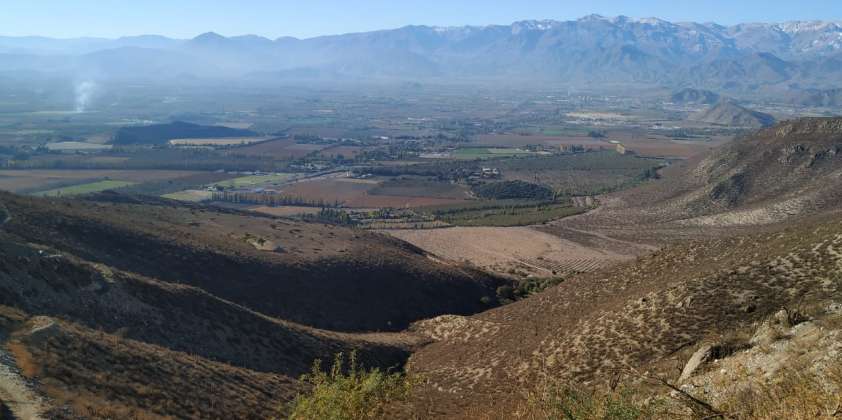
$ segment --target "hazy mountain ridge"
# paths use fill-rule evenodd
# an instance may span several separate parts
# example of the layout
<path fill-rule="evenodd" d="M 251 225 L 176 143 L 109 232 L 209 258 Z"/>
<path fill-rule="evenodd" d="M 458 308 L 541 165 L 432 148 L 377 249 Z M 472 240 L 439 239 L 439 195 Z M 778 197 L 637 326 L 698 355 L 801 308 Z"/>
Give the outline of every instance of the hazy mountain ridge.
<path fill-rule="evenodd" d="M 710 23 L 674 23 L 654 18 L 638 19 L 592 15 L 573 21 L 535 20 L 502 25 L 450 27 L 410 26 L 397 29 L 300 39 L 285 37 L 274 40 L 254 35 L 226 37 L 210 32 L 186 41 L 151 35 L 115 39 L 87 38 L 57 40 L 40 37 L 0 37 L 0 53 L 5 54 L 0 71 L 27 69 L 49 71 L 31 56 L 63 56 L 68 66 L 58 70 L 114 78 L 170 78 L 185 74 L 209 78 L 244 77 L 296 78 L 491 79 L 507 78 L 513 81 L 543 80 L 577 84 L 601 82 L 632 83 L 750 90 L 765 85 L 787 86 L 798 83 L 799 88 L 827 88 L 838 76 L 837 64 L 842 56 L 842 24 L 835 22 L 799 22 L 742 24 L 728 27 Z M 129 71 L 138 63 L 142 71 Z"/>

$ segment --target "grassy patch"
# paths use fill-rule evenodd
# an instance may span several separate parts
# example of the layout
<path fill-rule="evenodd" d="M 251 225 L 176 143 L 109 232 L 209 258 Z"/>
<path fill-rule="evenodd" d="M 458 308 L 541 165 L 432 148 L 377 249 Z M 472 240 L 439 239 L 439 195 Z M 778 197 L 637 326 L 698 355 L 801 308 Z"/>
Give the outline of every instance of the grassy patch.
<path fill-rule="evenodd" d="M 134 185 L 136 184 L 132 182 L 111 180 L 106 180 L 89 183 L 66 187 L 36 193 L 35 195 L 47 197 L 72 196 L 81 195 L 110 190 L 122 188 Z"/>
<path fill-rule="evenodd" d="M 500 227 L 511 226 L 522 226 L 540 224 L 581 213 L 587 209 L 574 207 L 566 204 L 543 204 L 525 207 L 519 207 L 473 210 L 469 210 L 441 216 L 441 220 L 456 226 L 496 226 Z"/>
<path fill-rule="evenodd" d="M 508 157 L 527 155 L 533 153 L 525 150 L 510 148 L 461 148 L 453 151 L 451 156 L 456 159 L 468 160 L 481 159 Z"/>
<path fill-rule="evenodd" d="M 320 360 L 315 362 L 311 373 L 303 376 L 301 380 L 311 386 L 310 393 L 297 396 L 289 408 L 289 419 L 294 420 L 309 420 L 313 419 L 334 420 L 357 419 L 375 419 L 388 418 L 387 413 L 392 406 L 406 401 L 409 397 L 412 387 L 411 381 L 401 374 L 384 372 L 377 369 L 369 370 L 362 369 L 357 365 L 355 354 L 351 353 L 348 366 L 345 366 L 344 356 L 340 353 L 336 357 L 333 365 L 329 372 L 322 371 Z"/>
<path fill-rule="evenodd" d="M 212 196 L 211 192 L 204 190 L 187 190 L 163 195 L 161 197 L 174 200 L 186 202 L 200 202 L 210 200 Z"/>
<path fill-rule="evenodd" d="M 224 188 L 245 188 L 270 185 L 286 182 L 295 176 L 295 174 L 287 173 L 280 173 L 282 174 L 260 175 L 255 175 L 240 177 L 215 183 L 214 186 L 218 186 Z"/>

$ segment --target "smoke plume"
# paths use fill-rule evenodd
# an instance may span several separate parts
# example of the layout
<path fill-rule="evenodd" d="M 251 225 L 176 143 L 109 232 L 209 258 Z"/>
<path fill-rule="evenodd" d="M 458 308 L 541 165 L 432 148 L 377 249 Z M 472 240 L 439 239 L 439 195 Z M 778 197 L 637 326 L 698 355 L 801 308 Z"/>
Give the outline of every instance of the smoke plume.
<path fill-rule="evenodd" d="M 76 83 L 75 92 L 75 111 L 79 113 L 85 112 L 87 110 L 93 95 L 96 89 L 96 84 L 91 81 Z"/>

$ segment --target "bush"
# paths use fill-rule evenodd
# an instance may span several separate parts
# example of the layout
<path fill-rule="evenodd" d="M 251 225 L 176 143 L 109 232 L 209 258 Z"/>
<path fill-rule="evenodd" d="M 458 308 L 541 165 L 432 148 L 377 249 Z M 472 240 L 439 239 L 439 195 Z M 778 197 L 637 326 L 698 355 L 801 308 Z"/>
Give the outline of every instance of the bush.
<path fill-rule="evenodd" d="M 601 392 L 584 390 L 578 387 L 560 386 L 554 385 L 545 387 L 529 397 L 525 413 L 527 418 L 544 418 L 578 420 L 632 420 L 658 418 L 652 409 L 634 400 L 632 391 L 622 390 Z"/>
<path fill-rule="evenodd" d="M 322 371 L 320 359 L 315 361 L 311 373 L 302 376 L 301 381 L 311 386 L 311 392 L 300 395 L 291 403 L 289 420 L 340 420 L 379 419 L 387 417 L 387 410 L 391 407 L 407 400 L 411 391 L 412 383 L 407 377 L 399 373 L 388 373 L 378 369 L 366 370 L 357 365 L 356 354 L 352 352 L 349 358 L 349 365 L 344 367 L 344 355 L 341 353 L 337 355 L 329 372 Z"/>

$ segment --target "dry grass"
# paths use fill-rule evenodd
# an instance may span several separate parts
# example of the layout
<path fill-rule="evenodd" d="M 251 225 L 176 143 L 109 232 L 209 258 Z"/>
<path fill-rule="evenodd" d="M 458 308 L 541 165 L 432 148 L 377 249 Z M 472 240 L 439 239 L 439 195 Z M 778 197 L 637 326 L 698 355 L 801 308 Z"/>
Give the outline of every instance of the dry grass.
<path fill-rule="evenodd" d="M 27 350 L 26 346 L 18 342 L 9 342 L 6 347 L 14 357 L 21 372 L 25 377 L 30 378 L 36 377 L 40 373 L 41 369 L 33 358 L 32 354 Z"/>
<path fill-rule="evenodd" d="M 842 366 L 837 365 L 820 376 L 809 372 L 805 369 L 790 368 L 780 374 L 777 380 L 770 384 L 754 384 L 750 387 L 744 387 L 730 394 L 720 406 L 732 418 L 742 420 L 774 420 L 781 419 L 802 420 L 839 418 L 842 414 Z"/>

